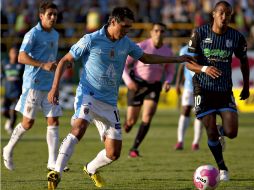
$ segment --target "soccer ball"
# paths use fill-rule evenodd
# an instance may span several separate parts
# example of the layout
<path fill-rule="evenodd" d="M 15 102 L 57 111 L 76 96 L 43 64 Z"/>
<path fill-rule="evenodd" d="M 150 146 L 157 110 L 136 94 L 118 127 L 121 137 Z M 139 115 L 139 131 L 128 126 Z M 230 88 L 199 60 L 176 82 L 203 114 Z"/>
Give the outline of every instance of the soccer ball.
<path fill-rule="evenodd" d="M 219 171 L 213 166 L 211 165 L 203 165 L 199 167 L 198 167 L 195 172 L 193 177 L 193 181 L 196 188 L 200 190 L 212 190 L 216 188 L 219 185 L 220 179 Z"/>

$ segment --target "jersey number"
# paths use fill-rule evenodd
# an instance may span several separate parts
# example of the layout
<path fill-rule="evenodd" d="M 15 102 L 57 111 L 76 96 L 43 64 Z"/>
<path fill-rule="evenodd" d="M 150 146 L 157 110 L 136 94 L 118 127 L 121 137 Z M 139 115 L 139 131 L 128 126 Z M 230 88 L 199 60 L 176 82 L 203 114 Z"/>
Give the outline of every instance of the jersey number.
<path fill-rule="evenodd" d="M 194 97 L 195 107 L 199 106 L 201 102 L 201 96 L 199 95 Z"/>

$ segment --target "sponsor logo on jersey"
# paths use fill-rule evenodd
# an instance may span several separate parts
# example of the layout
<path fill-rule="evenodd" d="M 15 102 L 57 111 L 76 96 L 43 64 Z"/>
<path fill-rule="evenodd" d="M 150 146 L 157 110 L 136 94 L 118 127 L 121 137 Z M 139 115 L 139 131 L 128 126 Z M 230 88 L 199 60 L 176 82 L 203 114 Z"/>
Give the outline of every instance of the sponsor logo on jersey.
<path fill-rule="evenodd" d="M 206 38 L 204 41 L 204 43 L 212 43 L 212 39 L 210 38 Z"/>
<path fill-rule="evenodd" d="M 226 42 L 226 47 L 228 48 L 232 47 L 233 43 L 231 39 L 227 39 Z"/>
<path fill-rule="evenodd" d="M 215 56 L 222 58 L 226 58 L 230 56 L 230 51 L 217 49 L 211 49 L 205 48 L 204 50 L 204 54 L 206 57 Z"/>
<path fill-rule="evenodd" d="M 84 107 L 83 111 L 86 116 L 89 112 L 89 105 L 85 104 Z"/>

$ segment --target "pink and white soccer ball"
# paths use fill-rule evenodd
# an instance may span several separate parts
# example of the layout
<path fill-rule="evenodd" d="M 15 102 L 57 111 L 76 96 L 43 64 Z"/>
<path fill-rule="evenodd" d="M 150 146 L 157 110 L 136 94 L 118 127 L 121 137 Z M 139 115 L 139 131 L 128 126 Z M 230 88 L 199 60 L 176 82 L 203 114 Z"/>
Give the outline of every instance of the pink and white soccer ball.
<path fill-rule="evenodd" d="M 220 175 L 218 169 L 211 165 L 203 165 L 199 167 L 198 167 L 195 172 L 193 177 L 193 181 L 196 188 L 200 190 L 213 190 L 219 185 L 220 179 Z"/>

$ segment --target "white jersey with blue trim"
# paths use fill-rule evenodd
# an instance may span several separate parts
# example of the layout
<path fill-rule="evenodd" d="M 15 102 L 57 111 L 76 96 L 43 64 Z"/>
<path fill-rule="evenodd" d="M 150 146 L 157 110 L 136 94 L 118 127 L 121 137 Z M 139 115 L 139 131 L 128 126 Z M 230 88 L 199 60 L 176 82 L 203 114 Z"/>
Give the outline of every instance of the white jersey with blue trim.
<path fill-rule="evenodd" d="M 43 62 L 56 61 L 58 48 L 58 43 L 59 35 L 57 31 L 53 29 L 49 32 L 44 31 L 40 23 L 39 23 L 29 31 L 24 37 L 21 47 L 19 51 L 21 52 L 25 52 L 34 59 L 38 61 Z M 53 72 L 45 71 L 40 67 L 36 67 L 29 65 L 25 65 L 25 70 L 23 76 L 23 88 L 31 88 L 37 90 L 49 91 L 51 88 L 53 82 L 54 74 Z"/>
<path fill-rule="evenodd" d="M 186 65 L 184 68 L 184 78 L 185 76 L 184 89 L 185 89 L 189 91 L 193 91 L 193 87 L 192 78 L 193 77 L 195 73 L 186 68 Z M 188 47 L 187 45 L 183 47 L 180 50 L 180 56 L 182 55 L 186 55 L 195 56 L 195 54 L 193 53 L 188 52 Z M 185 64 L 187 63 L 182 63 Z"/>
<path fill-rule="evenodd" d="M 79 85 L 83 92 L 83 94 L 87 94 L 92 96 L 96 99 L 109 104 L 113 106 L 117 105 L 118 92 L 120 83 L 121 83 L 123 70 L 125 65 L 126 59 L 129 54 L 132 57 L 137 60 L 143 55 L 143 50 L 133 42 L 126 36 L 114 42 L 109 39 L 106 35 L 106 26 L 103 26 L 101 29 L 93 33 L 84 35 L 78 42 L 71 47 L 70 52 L 73 57 L 76 60 L 82 57 L 83 69 L 80 80 Z"/>

